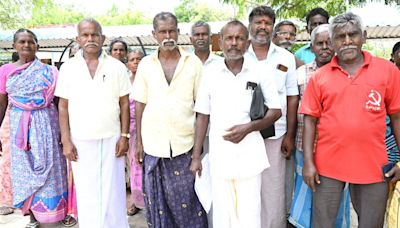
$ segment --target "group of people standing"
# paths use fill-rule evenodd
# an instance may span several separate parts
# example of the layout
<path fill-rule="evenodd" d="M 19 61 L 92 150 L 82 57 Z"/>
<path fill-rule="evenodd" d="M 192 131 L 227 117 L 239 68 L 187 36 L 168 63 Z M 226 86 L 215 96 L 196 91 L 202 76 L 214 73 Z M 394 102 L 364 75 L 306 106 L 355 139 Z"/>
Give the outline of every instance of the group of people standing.
<path fill-rule="evenodd" d="M 104 37 L 101 25 L 90 17 L 79 22 L 76 41 L 80 48 L 58 71 L 53 67 L 41 63 L 34 54 L 38 49 L 37 37 L 30 30 L 20 29 L 14 35 L 14 48 L 19 56 L 18 62 L 0 67 L 0 119 L 2 123 L 2 159 L 9 157 L 12 206 L 32 216 L 28 227 L 37 227 L 42 223 L 70 220 L 71 211 L 79 214 L 79 227 L 129 227 L 126 217 L 145 207 L 148 227 L 284 228 L 288 222 L 297 227 L 349 227 L 350 199 L 358 216 L 359 227 L 383 227 L 389 180 L 396 182 L 400 177 L 400 169 L 396 162 L 389 163 L 385 145 L 386 119 L 391 121 L 392 144 L 400 144 L 400 71 L 395 65 L 361 50 L 366 37 L 360 18 L 351 12 L 338 15 L 329 23 L 329 14 L 321 8 L 312 9 L 307 16 L 307 28 L 311 36 L 311 42 L 294 55 L 290 52 L 297 28 L 289 21 L 282 21 L 275 26 L 275 12 L 269 6 L 258 6 L 251 10 L 248 27 L 236 19 L 226 23 L 220 31 L 220 45 L 224 58 L 210 53 L 210 26 L 203 21 L 192 25 L 191 39 L 195 52 L 190 54 L 177 45 L 179 32 L 177 18 L 172 13 L 162 12 L 153 18 L 153 34 L 160 47 L 146 58 L 140 50 L 129 51 L 127 44 L 121 40 L 111 41 L 109 55 L 103 50 Z M 212 204 L 211 209 L 203 207 L 194 188 L 195 178 L 202 178 L 203 173 L 209 173 Z M 267 110 L 263 118 L 252 121 L 249 114 L 255 89 L 261 89 Z M 126 212 L 126 168 L 133 201 Z M 275 135 L 264 140 L 259 131 L 273 125 Z M 71 179 L 67 184 L 67 160 Z M 398 59 L 398 49 L 392 60 Z"/>

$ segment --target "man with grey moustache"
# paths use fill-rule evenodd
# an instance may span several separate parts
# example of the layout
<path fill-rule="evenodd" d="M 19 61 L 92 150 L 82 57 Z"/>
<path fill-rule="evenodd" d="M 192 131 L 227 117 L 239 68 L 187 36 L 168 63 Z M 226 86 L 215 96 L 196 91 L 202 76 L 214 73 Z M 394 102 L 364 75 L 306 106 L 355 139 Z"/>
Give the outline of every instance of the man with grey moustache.
<path fill-rule="evenodd" d="M 288 20 L 283 20 L 276 24 L 274 28 L 272 36 L 273 36 L 272 41 L 274 44 L 287 50 L 291 52 L 293 46 L 296 42 L 296 37 L 297 29 L 294 23 Z M 299 59 L 300 58 L 295 57 L 296 63 L 296 68 L 298 68 L 303 65 L 304 65 L 304 62 Z"/>
<path fill-rule="evenodd" d="M 153 34 L 159 45 L 157 51 L 142 59 L 137 71 L 131 94 L 135 101 L 136 127 L 137 133 L 136 148 L 137 162 L 143 163 L 143 188 L 145 196 L 146 216 L 149 227 L 178 227 L 207 228 L 207 217 L 194 191 L 194 177 L 189 170 L 194 142 L 195 113 L 193 109 L 196 96 L 202 73 L 202 62 L 194 55 L 186 52 L 177 46 L 179 31 L 176 17 L 170 12 L 161 12 L 153 18 Z"/>
<path fill-rule="evenodd" d="M 61 139 L 64 154 L 71 162 L 76 190 L 77 206 L 79 213 L 79 226 L 83 228 L 90 227 L 100 227 L 105 228 L 118 227 L 125 228 L 129 227 L 126 215 L 126 198 L 124 169 L 125 165 L 125 157 L 129 144 L 129 99 L 130 83 L 126 68 L 121 62 L 106 54 L 102 49 L 105 37 L 102 33 L 102 26 L 94 18 L 85 18 L 78 25 L 78 35 L 76 40 L 82 50 L 78 52 L 75 56 L 62 65 L 54 94 L 60 98 L 59 105 L 59 118 L 61 133 Z"/>
<path fill-rule="evenodd" d="M 400 172 L 399 163 L 389 164 L 385 145 L 386 115 L 390 116 L 396 143 L 400 144 L 400 72 L 393 64 L 386 60 L 373 56 L 368 52 L 361 49 L 366 40 L 366 36 L 359 16 L 350 12 L 336 16 L 329 25 L 329 31 L 333 49 L 337 54 L 329 63 L 322 67 L 310 78 L 300 105 L 299 113 L 304 114 L 303 148 L 304 164 L 302 173 L 304 182 L 313 190 L 312 217 L 313 227 L 334 227 L 340 203 L 340 198 L 344 185 L 348 182 L 352 204 L 357 214 L 359 227 L 383 227 L 388 193 L 388 181 L 395 182 L 400 179 Z M 314 137 L 317 129 L 319 137 Z"/>
<path fill-rule="evenodd" d="M 214 61 L 218 60 L 222 60 L 222 57 L 219 56 L 214 54 L 210 52 L 211 32 L 210 25 L 207 23 L 203 21 L 199 21 L 195 23 L 194 23 L 191 28 L 191 37 L 190 37 L 194 50 L 195 55 L 202 61 L 204 67 L 205 67 Z"/>
<path fill-rule="evenodd" d="M 210 25 L 207 23 L 202 21 L 198 21 L 192 25 L 191 30 L 191 34 L 192 34 L 190 38 L 193 46 L 195 55 L 201 60 L 203 64 L 203 68 L 205 69 L 212 63 L 216 61 L 221 61 L 224 59 L 219 56 L 214 54 L 210 51 L 211 33 Z M 208 132 L 203 146 L 203 152 L 206 153 L 208 152 Z"/>

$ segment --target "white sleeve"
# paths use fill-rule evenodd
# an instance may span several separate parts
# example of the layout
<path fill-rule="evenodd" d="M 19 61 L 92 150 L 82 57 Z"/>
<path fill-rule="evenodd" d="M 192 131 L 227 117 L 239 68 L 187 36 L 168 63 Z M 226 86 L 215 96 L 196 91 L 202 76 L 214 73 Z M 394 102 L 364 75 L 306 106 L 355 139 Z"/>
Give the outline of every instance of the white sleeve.
<path fill-rule="evenodd" d="M 294 96 L 299 94 L 297 81 L 296 66 L 294 55 L 290 54 L 290 58 L 291 57 L 288 62 L 288 73 L 286 79 L 286 95 L 289 96 Z"/>
<path fill-rule="evenodd" d="M 68 72 L 69 72 L 68 69 L 71 68 L 69 63 L 67 62 L 62 65 L 59 72 L 58 78 L 56 83 L 55 96 L 60 97 L 65 99 L 69 99 L 70 97 L 70 85 L 69 80 L 71 77 Z"/>
<path fill-rule="evenodd" d="M 194 108 L 194 111 L 200 113 L 208 115 L 210 115 L 210 109 L 211 111 L 210 104 L 210 79 L 210 75 L 203 75 L 202 79 L 201 80 L 199 89 L 197 93 L 196 100 Z M 205 70 L 203 72 L 206 74 Z"/>

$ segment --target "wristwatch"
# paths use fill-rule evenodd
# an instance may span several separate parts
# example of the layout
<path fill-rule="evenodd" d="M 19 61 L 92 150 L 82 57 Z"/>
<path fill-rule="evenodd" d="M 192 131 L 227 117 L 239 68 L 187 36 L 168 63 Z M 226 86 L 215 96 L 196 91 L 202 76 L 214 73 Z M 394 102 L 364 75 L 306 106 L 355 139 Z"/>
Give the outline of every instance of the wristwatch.
<path fill-rule="evenodd" d="M 132 136 L 128 133 L 121 133 L 121 137 L 125 137 L 129 139 L 130 139 L 130 136 Z"/>

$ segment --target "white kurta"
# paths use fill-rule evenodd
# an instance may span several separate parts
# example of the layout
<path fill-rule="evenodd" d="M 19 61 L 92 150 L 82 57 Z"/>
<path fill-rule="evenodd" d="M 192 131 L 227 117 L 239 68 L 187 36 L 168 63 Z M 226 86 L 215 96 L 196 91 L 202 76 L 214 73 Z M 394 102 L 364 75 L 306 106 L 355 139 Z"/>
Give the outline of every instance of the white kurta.
<path fill-rule="evenodd" d="M 240 142 L 236 144 L 222 139 L 227 129 L 237 125 L 251 122 L 249 114 L 252 97 L 252 89 L 248 88 L 249 83 L 258 85 L 262 89 L 266 105 L 272 109 L 280 109 L 278 94 L 274 81 L 261 75 L 261 71 L 256 62 L 245 58 L 241 72 L 235 76 L 227 68 L 223 61 L 216 62 L 205 69 L 203 79 L 201 83 L 195 106 L 195 111 L 203 114 L 210 115 L 210 150 L 209 154 L 213 209 L 213 227 L 224 228 L 243 228 L 248 227 L 257 228 L 261 227 L 260 213 L 261 209 L 261 200 L 260 196 L 261 184 L 261 172 L 269 166 L 263 139 L 258 131 L 251 132 Z"/>

